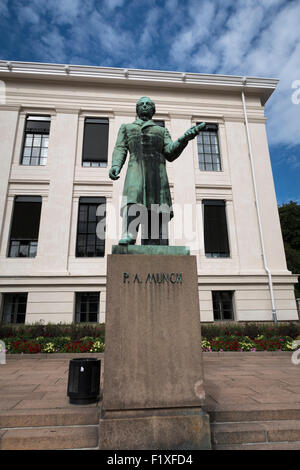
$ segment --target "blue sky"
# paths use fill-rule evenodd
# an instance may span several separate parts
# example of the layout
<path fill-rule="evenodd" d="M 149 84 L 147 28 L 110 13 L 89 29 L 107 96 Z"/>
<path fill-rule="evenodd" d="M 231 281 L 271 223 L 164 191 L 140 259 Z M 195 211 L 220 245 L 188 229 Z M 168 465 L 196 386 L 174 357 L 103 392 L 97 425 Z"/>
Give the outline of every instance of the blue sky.
<path fill-rule="evenodd" d="M 267 128 L 276 193 L 279 205 L 292 200 L 300 202 L 300 0 L 294 0 L 26 0 L 0 0 L 0 59 L 11 60 L 153 69 L 280 78 L 279 85 L 266 106 Z"/>

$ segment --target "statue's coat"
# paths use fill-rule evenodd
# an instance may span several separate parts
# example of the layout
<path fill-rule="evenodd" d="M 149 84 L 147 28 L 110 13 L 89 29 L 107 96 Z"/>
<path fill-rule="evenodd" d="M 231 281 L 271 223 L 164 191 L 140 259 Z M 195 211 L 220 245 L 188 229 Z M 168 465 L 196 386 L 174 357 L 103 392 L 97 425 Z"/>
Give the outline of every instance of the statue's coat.
<path fill-rule="evenodd" d="M 129 150 L 130 155 L 123 192 L 121 212 L 126 205 L 131 203 L 144 205 L 150 210 L 152 204 L 168 206 L 172 218 L 173 215 L 172 206 L 169 184 L 166 169 L 166 161 L 173 161 L 180 156 L 187 143 L 182 143 L 177 141 L 173 142 L 167 129 L 163 127 L 156 125 L 152 120 L 144 121 L 139 118 L 131 124 L 122 124 L 119 131 L 112 159 L 112 166 L 119 166 L 121 169 L 124 164 Z M 161 208 L 159 212 L 163 212 L 167 209 Z"/>

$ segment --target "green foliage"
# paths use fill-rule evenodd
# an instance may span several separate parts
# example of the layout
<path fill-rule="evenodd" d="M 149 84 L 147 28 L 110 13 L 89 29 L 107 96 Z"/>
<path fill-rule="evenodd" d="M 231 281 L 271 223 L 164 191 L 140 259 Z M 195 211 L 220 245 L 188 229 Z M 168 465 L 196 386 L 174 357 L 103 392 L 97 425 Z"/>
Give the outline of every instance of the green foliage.
<path fill-rule="evenodd" d="M 215 322 L 217 323 L 207 324 L 204 323 L 201 325 L 202 337 L 210 340 L 219 337 L 228 337 L 232 336 L 237 337 L 248 337 L 254 340 L 257 336 L 262 335 L 267 338 L 271 338 L 275 336 L 288 336 L 294 339 L 300 334 L 300 323 L 291 322 L 279 323 L 276 326 L 272 323 L 262 323 L 248 322 L 244 323 L 230 322 Z"/>
<path fill-rule="evenodd" d="M 49 323 L 45 325 L 40 323 L 36 323 L 34 324 L 10 325 L 0 324 L 0 338 L 17 337 L 25 339 L 31 339 L 39 337 L 48 338 L 68 337 L 72 340 L 78 340 L 81 338 L 88 336 L 94 338 L 99 338 L 104 344 L 105 336 L 105 324 L 82 324 L 78 323 L 66 324 L 53 324 Z"/>
<path fill-rule="evenodd" d="M 287 204 L 278 207 L 284 245 L 288 269 L 295 274 L 300 274 L 300 205 L 293 201 L 291 201 Z M 300 297 L 300 275 L 298 278 L 298 283 L 295 287 L 295 291 L 296 297 Z"/>

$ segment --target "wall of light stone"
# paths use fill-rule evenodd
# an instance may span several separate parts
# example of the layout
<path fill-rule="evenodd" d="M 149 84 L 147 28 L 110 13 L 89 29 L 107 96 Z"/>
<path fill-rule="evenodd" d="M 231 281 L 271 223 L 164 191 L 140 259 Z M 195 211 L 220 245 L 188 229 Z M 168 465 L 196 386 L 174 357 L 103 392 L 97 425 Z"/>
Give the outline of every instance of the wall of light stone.
<path fill-rule="evenodd" d="M 148 95 L 156 102 L 156 119 L 164 120 L 174 141 L 189 127 L 200 121 L 218 123 L 222 166 L 222 172 L 203 172 L 199 170 L 196 139 L 192 141 L 176 161 L 167 165 L 172 197 L 174 205 L 190 207 L 185 224 L 189 224 L 194 235 L 190 240 L 184 232 L 178 236 L 178 229 L 183 220 L 179 209 L 170 225 L 170 244 L 190 246 L 192 254 L 197 257 L 199 280 L 199 296 L 202 321 L 213 321 L 211 290 L 234 290 L 235 319 L 239 321 L 272 320 L 269 290 L 263 260 L 247 140 L 240 94 L 226 91 L 209 91 L 176 87 L 118 85 L 47 80 L 31 80 L 12 78 L 6 82 L 7 96 L 6 105 L 0 105 L 0 142 L 1 148 L 0 171 L 0 293 L 28 291 L 28 300 L 26 322 L 70 322 L 74 320 L 74 305 L 75 291 L 100 291 L 100 321 L 105 321 L 105 292 L 106 258 L 75 258 L 78 203 L 81 196 L 105 196 L 108 205 L 107 218 L 108 236 L 106 240 L 106 254 L 111 253 L 111 246 L 117 243 L 120 235 L 121 220 L 119 207 L 126 170 L 126 164 L 118 181 L 113 183 L 108 176 L 114 144 L 121 124 L 135 120 L 135 103 L 140 96 Z M 264 111 L 259 96 L 246 92 L 248 115 L 268 265 L 273 275 L 276 306 L 279 320 L 298 320 L 293 288 L 296 279 L 287 269 L 281 233 L 266 134 Z M 37 258 L 7 258 L 7 252 L 14 197 L 17 195 L 42 195 L 42 205 Z M 225 199 L 231 258 L 210 259 L 205 256 L 203 234 L 202 199 Z M 25 118 L 28 113 L 51 114 L 51 122 L 48 158 L 46 167 L 20 166 Z M 81 166 L 84 119 L 88 117 L 108 117 L 109 124 L 108 168 L 86 168 Z"/>

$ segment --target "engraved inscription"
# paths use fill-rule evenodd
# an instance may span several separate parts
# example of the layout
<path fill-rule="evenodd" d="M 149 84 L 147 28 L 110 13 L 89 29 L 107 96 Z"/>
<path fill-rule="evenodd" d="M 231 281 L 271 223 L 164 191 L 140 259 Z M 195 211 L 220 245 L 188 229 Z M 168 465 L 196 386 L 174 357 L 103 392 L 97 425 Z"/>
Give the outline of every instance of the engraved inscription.
<path fill-rule="evenodd" d="M 131 274 L 127 272 L 123 272 L 123 283 L 134 283 L 143 284 L 141 283 L 148 284 L 183 284 L 183 272 L 157 273 L 148 273 L 143 279 L 143 276 L 137 273 Z"/>

